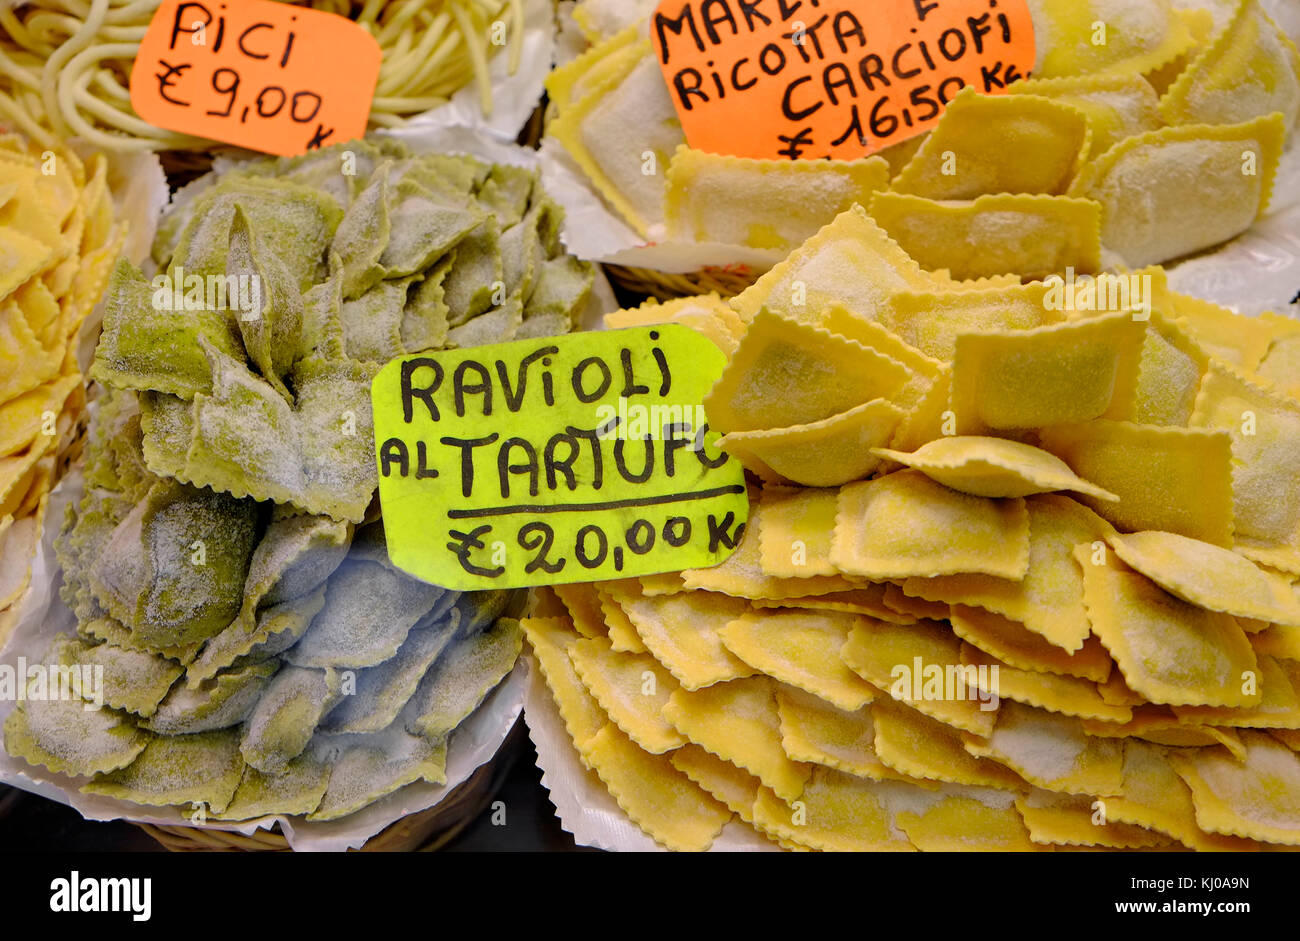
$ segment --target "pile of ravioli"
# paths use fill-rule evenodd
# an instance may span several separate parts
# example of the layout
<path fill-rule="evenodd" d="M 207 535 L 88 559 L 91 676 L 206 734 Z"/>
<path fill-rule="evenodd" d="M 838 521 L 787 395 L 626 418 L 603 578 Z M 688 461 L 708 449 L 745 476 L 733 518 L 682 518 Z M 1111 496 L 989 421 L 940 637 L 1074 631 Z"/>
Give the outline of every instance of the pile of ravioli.
<path fill-rule="evenodd" d="M 1013 83 L 1002 96 L 981 96 L 969 87 L 953 98 L 935 130 L 886 148 L 875 156 L 852 161 L 738 159 L 689 149 L 651 47 L 641 4 L 603 3 L 584 20 L 595 45 L 552 74 L 547 85 L 557 113 L 549 131 L 613 210 L 647 241 L 709 241 L 787 252 L 855 202 L 867 206 L 878 223 L 922 265 L 968 279 L 1014 272 L 1038 276 L 1072 267 L 1078 272 L 1161 263 L 1214 246 L 1244 231 L 1268 204 L 1277 162 L 1300 107 L 1300 54 L 1255 0 L 1125 0 L 1029 0 L 1039 57 L 1032 78 Z M 1097 23 L 1105 24 L 1105 42 L 1097 44 Z M 646 154 L 653 154 L 657 170 L 646 172 Z"/>
<path fill-rule="evenodd" d="M 42 527 L 47 493 L 74 456 L 85 402 L 84 384 L 77 358 L 78 336 L 97 303 L 125 237 L 125 226 L 114 224 L 105 159 L 99 154 L 84 164 L 73 152 L 37 150 L 15 135 L 0 135 L 0 561 L 0 647 L 4 644 L 18 619 L 19 603 L 30 581 L 30 564 Z"/>
<path fill-rule="evenodd" d="M 191 818 L 240 820 L 278 813 L 325 821 L 344 817 L 409 784 L 445 782 L 448 739 L 513 668 L 523 641 L 513 614 L 522 598 L 509 592 L 457 593 L 410 578 L 390 563 L 378 511 L 369 383 L 383 362 L 402 353 L 565 332 L 590 291 L 592 271 L 562 256 L 556 235 L 561 217 L 530 172 L 451 155 L 412 155 L 398 144 L 357 141 L 292 160 L 262 160 L 205 177 L 180 193 L 163 219 L 153 251 L 161 274 L 180 290 L 194 286 L 194 309 L 176 309 L 175 291 L 120 262 L 113 275 L 92 376 L 105 386 L 85 463 L 85 492 L 56 545 L 64 574 L 63 598 L 77 615 L 77 633 L 56 638 L 46 662 L 103 669 L 105 709 L 85 709 L 80 701 L 32 699 L 20 704 L 4 725 L 5 749 L 32 764 L 88 780 L 81 789 L 147 806 L 179 805 Z M 262 298 L 238 308 L 201 307 L 208 275 L 258 278 Z"/>
<path fill-rule="evenodd" d="M 689 297 L 608 315 L 609 327 L 673 321 L 693 327 L 728 353 L 728 365 L 703 403 L 711 425 L 751 479 L 750 517 L 736 552 L 712 569 L 554 588 L 522 627 L 580 759 L 639 827 L 668 849 L 705 850 L 732 820 L 791 850 L 1027 850 L 1060 847 L 1262 849 L 1300 843 L 1300 322 L 1269 313 L 1252 318 L 1171 290 L 1161 267 L 1137 270 L 1151 306 L 1096 282 L 1006 277 L 963 282 L 921 267 L 858 206 L 840 216 L 737 298 Z"/>

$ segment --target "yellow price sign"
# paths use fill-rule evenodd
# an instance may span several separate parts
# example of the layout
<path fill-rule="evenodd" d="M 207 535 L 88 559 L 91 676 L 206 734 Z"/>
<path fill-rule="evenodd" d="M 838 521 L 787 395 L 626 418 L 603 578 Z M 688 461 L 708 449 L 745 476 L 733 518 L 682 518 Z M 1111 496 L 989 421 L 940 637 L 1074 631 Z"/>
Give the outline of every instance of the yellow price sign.
<path fill-rule="evenodd" d="M 718 564 L 735 549 L 747 521 L 748 503 L 742 467 L 717 446 L 718 432 L 710 429 L 700 402 L 724 369 L 725 355 L 705 337 L 683 326 L 670 324 L 521 341 L 408 356 L 391 361 L 375 376 L 372 392 L 380 496 L 389 555 L 398 567 L 424 580 L 460 590 L 535 586 L 639 576 Z"/>

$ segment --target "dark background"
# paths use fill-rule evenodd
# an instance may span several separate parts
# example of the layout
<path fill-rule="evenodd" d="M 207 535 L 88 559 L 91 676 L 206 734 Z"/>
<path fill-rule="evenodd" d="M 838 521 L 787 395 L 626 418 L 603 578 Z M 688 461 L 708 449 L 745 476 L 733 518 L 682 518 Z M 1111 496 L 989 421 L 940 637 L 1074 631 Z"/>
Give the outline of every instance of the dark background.
<path fill-rule="evenodd" d="M 576 850 L 572 837 L 561 828 L 543 785 L 532 742 L 525 736 L 515 736 L 496 760 L 512 763 L 496 799 L 506 803 L 506 826 L 492 826 L 490 809 L 484 810 L 442 850 L 446 852 L 535 852 Z M 62 804 L 0 785 L 0 852 L 165 852 L 164 848 L 142 830 L 125 822 L 92 822 L 84 820 L 78 812 Z"/>

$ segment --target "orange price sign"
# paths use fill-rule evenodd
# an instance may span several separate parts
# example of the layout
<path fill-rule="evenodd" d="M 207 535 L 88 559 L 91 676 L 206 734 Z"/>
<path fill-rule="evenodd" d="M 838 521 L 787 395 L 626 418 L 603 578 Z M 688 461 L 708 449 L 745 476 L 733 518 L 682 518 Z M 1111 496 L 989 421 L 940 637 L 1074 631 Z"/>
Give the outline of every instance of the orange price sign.
<path fill-rule="evenodd" d="M 163 0 L 155 14 L 140 46 L 130 78 L 131 105 L 145 121 L 160 127 L 288 157 L 364 135 L 382 57 L 380 45 L 365 29 L 344 17 L 306 7 L 261 0 L 231 0 L 205 3 Z"/>
<path fill-rule="evenodd" d="M 689 146 L 715 154 L 768 159 L 854 159 L 925 132 L 937 122 L 948 101 L 966 84 L 985 94 L 1003 93 L 1009 83 L 1027 76 L 1035 61 L 1034 30 L 1025 0 L 662 0 L 650 21 L 650 36 Z"/>

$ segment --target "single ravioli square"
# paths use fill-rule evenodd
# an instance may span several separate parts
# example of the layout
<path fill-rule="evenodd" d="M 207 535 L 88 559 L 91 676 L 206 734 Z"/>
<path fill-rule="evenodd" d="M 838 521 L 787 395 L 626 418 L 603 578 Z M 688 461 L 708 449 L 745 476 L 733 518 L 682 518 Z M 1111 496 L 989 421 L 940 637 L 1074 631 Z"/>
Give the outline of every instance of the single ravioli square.
<path fill-rule="evenodd" d="M 1029 561 L 1029 523 L 1023 498 L 996 500 L 959 493 L 934 481 L 918 471 L 904 470 L 875 480 L 852 484 L 842 488 L 831 561 L 843 572 L 879 579 L 886 579 L 977 572 L 1009 579 L 1023 578 Z"/>
<path fill-rule="evenodd" d="M 960 335 L 956 338 L 950 402 L 960 434 L 978 435 L 990 430 L 1016 430 L 1087 421 L 1098 418 L 1124 419 L 1129 415 L 1137 381 L 1144 325 L 1124 312 L 1025 330 Z"/>
<path fill-rule="evenodd" d="M 1258 667 L 1255 654 L 1244 632 L 1230 615 L 1198 608 L 1170 595 L 1149 579 L 1110 560 L 1095 565 L 1093 546 L 1080 545 L 1075 552 L 1084 572 L 1084 599 L 1093 630 L 1113 656 L 1129 687 L 1151 702 L 1175 705 L 1248 706 L 1259 700 L 1259 692 L 1248 693 L 1250 677 L 1257 676 Z"/>

